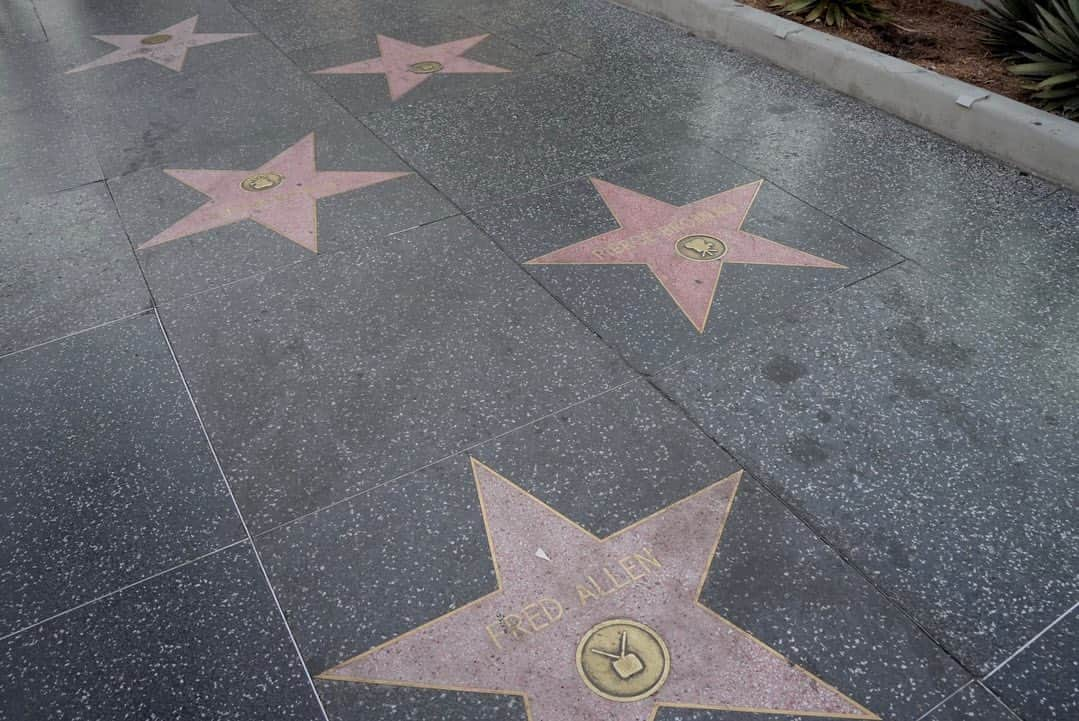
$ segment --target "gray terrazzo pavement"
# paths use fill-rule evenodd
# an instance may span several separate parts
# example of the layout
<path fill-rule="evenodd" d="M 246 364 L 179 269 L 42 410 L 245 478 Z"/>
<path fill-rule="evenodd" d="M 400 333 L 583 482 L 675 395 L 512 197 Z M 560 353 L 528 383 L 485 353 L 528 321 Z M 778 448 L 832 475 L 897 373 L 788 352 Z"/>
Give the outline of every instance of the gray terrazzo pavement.
<path fill-rule="evenodd" d="M 1075 721 L 1079 713 L 1079 197 L 752 58 L 602 0 L 8 0 L 0 13 L 0 405 L 0 721 L 301 721 L 767 721 L 848 718 L 894 721 Z M 356 62 L 348 75 L 314 72 Z"/>

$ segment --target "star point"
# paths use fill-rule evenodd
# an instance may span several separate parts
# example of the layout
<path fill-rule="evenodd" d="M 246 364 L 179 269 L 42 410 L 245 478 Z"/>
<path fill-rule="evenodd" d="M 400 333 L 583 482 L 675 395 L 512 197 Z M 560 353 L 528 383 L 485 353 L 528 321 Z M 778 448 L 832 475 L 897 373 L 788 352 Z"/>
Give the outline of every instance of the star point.
<path fill-rule="evenodd" d="M 314 132 L 309 134 L 253 171 L 196 169 L 164 169 L 166 174 L 209 197 L 209 201 L 139 246 L 141 251 L 175 240 L 244 220 L 252 220 L 312 252 L 318 253 L 317 226 L 317 200 L 405 176 L 409 172 L 320 171 L 316 169 Z"/>
<path fill-rule="evenodd" d="M 198 14 L 171 26 L 148 35 L 93 35 L 94 38 L 112 45 L 117 49 L 93 61 L 66 71 L 67 75 L 106 65 L 141 59 L 150 61 L 178 72 L 182 70 L 189 48 L 255 35 L 252 33 L 194 33 Z"/>
<path fill-rule="evenodd" d="M 742 230 L 742 226 L 764 182 L 759 179 L 682 206 L 676 206 L 598 178 L 590 178 L 592 184 L 619 225 L 617 229 L 588 238 L 527 261 L 527 265 L 583 264 L 590 265 L 646 265 L 674 302 L 699 333 L 704 333 L 724 265 L 729 264 L 773 265 L 841 269 L 845 266 Z"/>
<path fill-rule="evenodd" d="M 874 714 L 700 603 L 699 598 L 741 478 L 739 471 L 604 538 L 596 536 L 474 458 L 471 465 L 497 583 L 496 590 L 319 674 L 321 680 L 382 684 L 521 696 L 529 721 L 650 721 L 660 707 L 674 707 L 877 720 Z M 593 633 L 612 624 L 623 629 L 599 643 Z M 641 693 L 619 696 L 621 686 L 645 683 Z M 554 560 L 540 564 L 534 554 L 538 544 Z M 669 649 L 667 655 L 646 653 L 649 643 Z"/>
<path fill-rule="evenodd" d="M 397 100 L 436 74 L 507 73 L 511 70 L 466 58 L 463 54 L 490 36 L 485 34 L 429 46 L 414 45 L 379 33 L 376 37 L 380 53 L 379 57 L 313 71 L 317 74 L 384 74 L 388 83 L 391 100 Z"/>

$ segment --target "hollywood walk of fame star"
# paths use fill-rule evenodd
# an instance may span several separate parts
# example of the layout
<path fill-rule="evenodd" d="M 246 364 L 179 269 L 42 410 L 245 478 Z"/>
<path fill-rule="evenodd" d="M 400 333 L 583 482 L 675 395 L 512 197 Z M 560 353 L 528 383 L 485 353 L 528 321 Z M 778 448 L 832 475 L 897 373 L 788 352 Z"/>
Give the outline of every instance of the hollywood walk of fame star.
<path fill-rule="evenodd" d="M 619 228 L 578 242 L 531 260 L 526 264 L 638 264 L 647 265 L 699 333 L 704 331 L 723 266 L 727 263 L 777 265 L 836 269 L 844 266 L 740 230 L 763 181 L 746 184 L 682 206 L 675 206 L 617 185 L 593 178 L 592 183 L 619 224 Z"/>
<path fill-rule="evenodd" d="M 318 252 L 317 237 L 317 200 L 411 174 L 406 172 L 317 171 L 315 164 L 315 134 L 311 133 L 254 171 L 198 169 L 194 170 L 166 169 L 165 173 L 208 196 L 211 200 L 139 246 L 141 250 L 218 227 L 250 219 L 313 252 Z"/>
<path fill-rule="evenodd" d="M 216 43 L 248 36 L 255 33 L 194 33 L 198 17 L 196 15 L 150 35 L 96 35 L 92 37 L 117 47 L 114 51 L 93 61 L 67 71 L 67 73 L 74 73 L 101 66 L 140 59 L 148 60 L 178 72 L 182 69 L 189 48 Z"/>
<path fill-rule="evenodd" d="M 474 459 L 472 467 L 499 589 L 320 674 L 319 679 L 522 696 L 530 721 L 647 721 L 663 706 L 877 720 L 874 714 L 697 602 L 716 549 L 741 476 L 741 471 L 607 537 L 598 538 Z M 619 695 L 621 685 L 641 694 Z"/>
<path fill-rule="evenodd" d="M 463 54 L 490 36 L 486 34 L 430 46 L 418 46 L 383 35 L 376 35 L 380 57 L 315 71 L 319 74 L 385 74 L 389 88 L 391 100 L 398 99 L 436 74 L 451 73 L 506 73 L 510 70 L 465 58 Z"/>

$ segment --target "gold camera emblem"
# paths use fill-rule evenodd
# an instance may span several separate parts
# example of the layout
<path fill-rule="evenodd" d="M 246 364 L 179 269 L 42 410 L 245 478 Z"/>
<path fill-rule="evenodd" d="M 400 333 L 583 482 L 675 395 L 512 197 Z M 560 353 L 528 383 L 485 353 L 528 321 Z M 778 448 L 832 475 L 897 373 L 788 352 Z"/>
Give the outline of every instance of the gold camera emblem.
<path fill-rule="evenodd" d="M 241 186 L 244 190 L 251 191 L 262 191 L 271 189 L 283 183 L 284 177 L 277 173 L 269 172 L 267 173 L 257 173 L 246 178 L 242 181 Z"/>
<path fill-rule="evenodd" d="M 144 37 L 140 42 L 145 45 L 155 45 L 164 43 L 172 39 L 171 35 L 161 33 L 163 34 L 156 34 Z"/>
<path fill-rule="evenodd" d="M 627 702 L 639 700 L 655 693 L 666 682 L 670 669 L 670 656 L 666 644 L 656 631 L 647 626 L 628 619 L 614 619 L 598 624 L 585 633 L 578 645 L 576 657 L 579 674 L 588 688 L 599 696 L 612 701 Z"/>
<path fill-rule="evenodd" d="M 440 62 L 432 60 L 427 60 L 414 63 L 407 68 L 412 72 L 419 74 L 428 74 L 435 73 L 443 69 L 443 66 Z"/>
<path fill-rule="evenodd" d="M 711 236 L 698 234 L 684 237 L 677 241 L 675 245 L 676 252 L 684 258 L 695 261 L 712 261 L 721 259 L 727 252 L 727 245 L 721 240 Z"/>

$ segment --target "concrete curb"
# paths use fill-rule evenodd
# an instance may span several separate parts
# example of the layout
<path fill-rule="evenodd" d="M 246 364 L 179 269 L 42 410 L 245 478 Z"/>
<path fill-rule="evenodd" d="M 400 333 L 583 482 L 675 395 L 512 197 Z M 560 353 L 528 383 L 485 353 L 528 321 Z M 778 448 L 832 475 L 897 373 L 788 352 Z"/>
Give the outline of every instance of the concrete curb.
<path fill-rule="evenodd" d="M 621 5 L 683 26 L 694 33 L 755 56 L 875 106 L 919 126 L 1079 192 L 1079 124 L 1063 118 L 783 18 L 727 0 L 617 0 Z"/>

